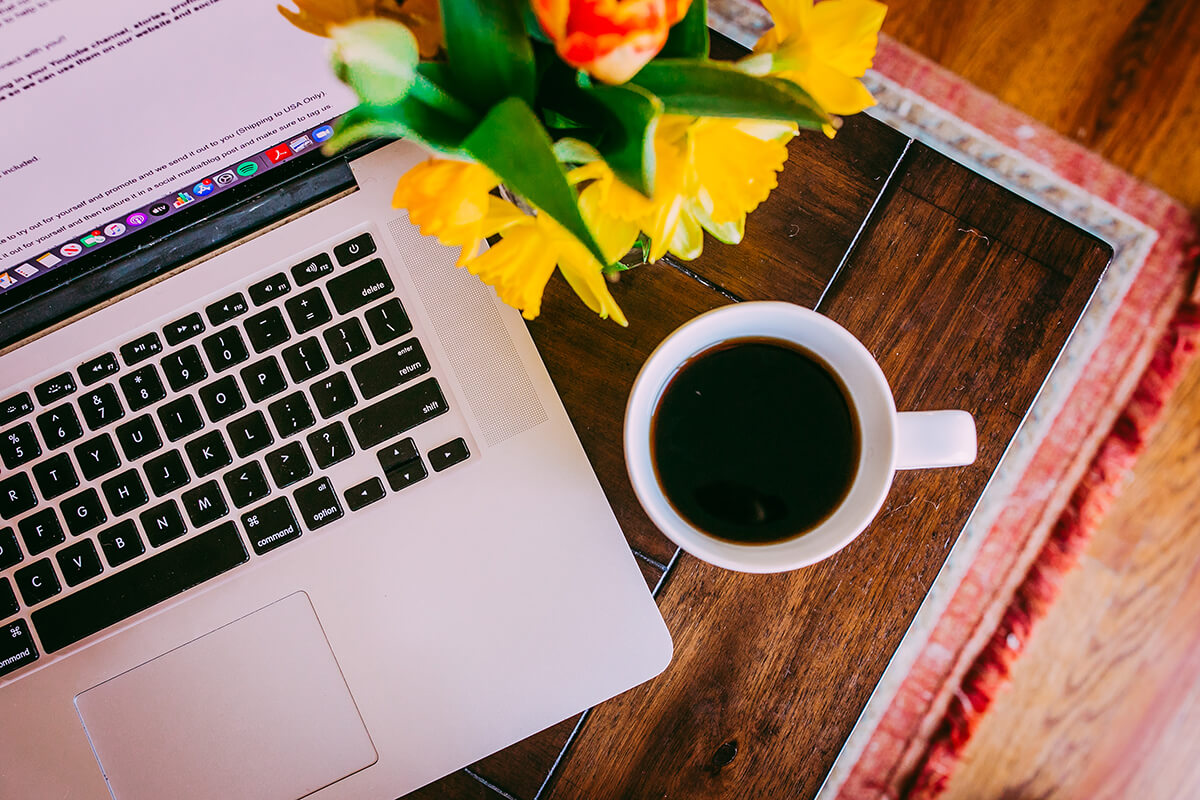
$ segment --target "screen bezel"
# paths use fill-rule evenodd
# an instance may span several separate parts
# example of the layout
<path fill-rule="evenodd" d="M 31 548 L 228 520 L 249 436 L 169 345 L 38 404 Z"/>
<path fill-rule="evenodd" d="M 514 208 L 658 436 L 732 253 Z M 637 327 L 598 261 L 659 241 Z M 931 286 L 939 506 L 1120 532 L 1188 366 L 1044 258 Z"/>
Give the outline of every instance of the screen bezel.
<path fill-rule="evenodd" d="M 348 162 L 387 142 L 373 139 L 353 146 L 333 156 L 324 156 L 319 149 L 294 158 L 177 213 L 159 225 L 149 226 L 104 248 L 0 294 L 0 347 L 8 346 L 150 280 L 319 201 L 356 186 Z"/>

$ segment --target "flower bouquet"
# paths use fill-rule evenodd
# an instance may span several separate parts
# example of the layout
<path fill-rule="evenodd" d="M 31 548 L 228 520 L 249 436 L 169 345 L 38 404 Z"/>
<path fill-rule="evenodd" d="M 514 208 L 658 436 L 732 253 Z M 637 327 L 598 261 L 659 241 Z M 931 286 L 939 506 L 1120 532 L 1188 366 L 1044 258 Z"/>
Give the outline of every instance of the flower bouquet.
<path fill-rule="evenodd" d="M 279 7 L 284 16 L 305 31 L 332 38 L 334 71 L 356 92 L 361 103 L 341 118 L 325 150 L 334 152 L 364 138 L 403 137 L 419 142 L 436 155 L 399 178 L 393 201 L 422 232 L 461 250 L 459 261 L 529 319 L 537 317 L 545 285 L 557 268 L 587 306 L 604 318 L 628 324 L 608 289 L 607 276 L 625 268 L 619 260 L 639 244 L 644 261 L 654 262 L 668 253 L 686 261 L 701 255 L 705 231 L 723 243 L 736 244 L 743 238 L 746 215 L 767 198 L 787 157 L 786 144 L 804 127 L 834 135 L 841 115 L 856 113 L 874 103 L 859 79 L 871 64 L 886 7 L 871 0 L 763 0 L 776 26 L 738 63 L 710 59 L 706 0 L 295 0 L 295 9 Z M 494 245 L 481 253 L 480 244 L 492 236 Z"/>

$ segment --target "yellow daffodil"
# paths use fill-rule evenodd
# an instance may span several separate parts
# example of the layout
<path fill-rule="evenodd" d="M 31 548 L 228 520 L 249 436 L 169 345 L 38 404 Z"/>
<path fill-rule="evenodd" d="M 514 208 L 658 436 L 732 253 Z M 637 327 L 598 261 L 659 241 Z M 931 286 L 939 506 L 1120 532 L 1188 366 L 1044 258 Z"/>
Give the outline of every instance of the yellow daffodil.
<path fill-rule="evenodd" d="M 503 301 L 522 311 L 524 318 L 532 320 L 538 316 L 545 286 L 557 266 L 570 286 L 591 310 L 624 326 L 629 323 L 610 293 L 603 272 L 603 267 L 577 239 L 546 214 L 536 214 L 505 228 L 501 240 L 479 256 L 467 262 L 466 267 L 486 283 L 493 286 Z"/>
<path fill-rule="evenodd" d="M 756 75 L 772 75 L 790 80 L 799 85 L 826 111 L 832 114 L 845 115 L 857 113 L 873 105 L 875 101 L 860 80 L 872 63 L 878 41 L 878 36 L 886 11 L 886 6 L 874 0 L 827 0 L 814 5 L 812 0 L 762 0 L 776 24 L 758 42 L 752 55 L 740 62 L 741 69 Z M 832 129 L 826 126 L 826 133 L 832 136 Z"/>
<path fill-rule="evenodd" d="M 412 168 L 400 178 L 393 195 L 393 207 L 408 209 L 410 221 L 425 235 L 437 237 L 444 245 L 462 248 L 457 265 L 462 266 L 477 252 L 484 238 L 498 232 L 493 227 L 503 215 L 495 203 L 503 202 L 489 195 L 499 182 L 489 169 L 479 163 L 444 159 L 430 159 Z"/>
<path fill-rule="evenodd" d="M 786 144 L 798 131 L 793 123 L 717 118 L 700 118 L 666 115 L 659 120 L 655 141 L 656 166 L 654 198 L 647 198 L 621 182 L 604 162 L 596 161 L 572 171 L 572 181 L 592 180 L 580 194 L 580 208 L 596 236 L 612 238 L 602 245 L 606 252 L 624 252 L 634 242 L 638 228 L 650 239 L 649 261 L 656 261 L 668 252 L 688 261 L 701 255 L 705 230 L 723 242 L 735 244 L 742 240 L 746 215 L 759 205 L 776 185 L 776 174 L 787 160 Z"/>
<path fill-rule="evenodd" d="M 445 44 L 438 0 L 336 0 L 294 0 L 296 11 L 279 4 L 278 9 L 282 15 L 298 28 L 318 36 L 331 37 L 331 28 L 362 18 L 381 17 L 399 22 L 409 28 L 417 39 L 420 56 L 426 59 L 436 57 Z"/>
<path fill-rule="evenodd" d="M 627 326 L 627 321 L 608 289 L 601 264 L 575 237 L 544 214 L 528 215 L 512 203 L 489 194 L 498 182 L 489 169 L 477 163 L 432 158 L 414 167 L 399 180 L 393 198 L 393 206 L 407 208 L 410 220 L 425 235 L 436 236 L 444 245 L 461 248 L 458 263 L 495 288 L 500 298 L 532 320 L 539 314 L 543 291 L 556 266 L 584 303 L 601 316 Z M 596 237 L 606 253 L 615 253 L 613 261 L 630 248 L 632 240 L 620 250 L 612 229 L 598 230 Z M 481 241 L 499 233 L 503 238 L 495 245 L 477 256 Z"/>

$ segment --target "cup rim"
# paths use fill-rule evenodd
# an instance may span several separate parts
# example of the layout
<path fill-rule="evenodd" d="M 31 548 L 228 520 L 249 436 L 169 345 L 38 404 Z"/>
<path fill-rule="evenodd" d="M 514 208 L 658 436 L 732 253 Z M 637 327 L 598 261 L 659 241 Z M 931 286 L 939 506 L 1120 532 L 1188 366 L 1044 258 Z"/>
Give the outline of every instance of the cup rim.
<path fill-rule="evenodd" d="M 881 508 L 893 479 L 896 444 L 896 411 L 893 396 L 881 368 L 866 347 L 846 329 L 821 314 L 801 306 L 779 301 L 749 301 L 710 310 L 682 325 L 661 342 L 640 369 L 627 402 L 624 423 L 625 464 L 638 501 L 659 530 L 684 550 L 714 565 L 743 572 L 765 573 L 787 571 L 816 563 L 843 549 L 863 531 Z M 860 463 L 847 496 L 831 516 L 808 532 L 771 544 L 739 544 L 707 534 L 682 517 L 662 492 L 650 453 L 650 423 L 666 385 L 690 358 L 727 340 L 758 337 L 794 342 L 814 353 L 838 374 L 850 396 L 861 431 Z M 779 330 L 796 333 L 781 336 Z M 808 333 L 810 340 L 798 338 Z"/>

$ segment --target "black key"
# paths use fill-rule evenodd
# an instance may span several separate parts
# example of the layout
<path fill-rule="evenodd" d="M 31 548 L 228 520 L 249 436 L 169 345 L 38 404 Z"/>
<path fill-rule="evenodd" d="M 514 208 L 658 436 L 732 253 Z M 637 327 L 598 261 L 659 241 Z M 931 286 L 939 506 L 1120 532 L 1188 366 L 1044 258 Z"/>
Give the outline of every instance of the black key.
<path fill-rule="evenodd" d="M 139 520 L 148 540 L 153 547 L 159 547 L 184 535 L 187 530 L 176 502 L 171 500 L 148 509 L 140 514 Z"/>
<path fill-rule="evenodd" d="M 395 287 L 382 260 L 375 259 L 331 280 L 327 287 L 331 299 L 339 314 L 346 314 L 394 291 Z"/>
<path fill-rule="evenodd" d="M 0 517 L 6 520 L 12 519 L 37 505 L 37 499 L 28 475 L 21 473 L 0 481 Z"/>
<path fill-rule="evenodd" d="M 332 262 L 327 254 L 321 253 L 306 261 L 292 267 L 291 272 L 297 286 L 303 286 L 333 272 L 334 268 Z"/>
<path fill-rule="evenodd" d="M 335 247 L 334 254 L 339 264 L 344 266 L 366 257 L 376 252 L 376 246 L 370 233 L 364 233 Z"/>
<path fill-rule="evenodd" d="M 316 337 L 310 337 L 284 350 L 282 354 L 284 362 L 292 379 L 293 383 L 303 383 L 328 369 L 328 362 Z"/>
<path fill-rule="evenodd" d="M 310 388 L 310 392 L 321 416 L 326 419 L 330 418 L 356 405 L 358 401 L 347 377 L 343 371 L 325 379 L 315 382 Z"/>
<path fill-rule="evenodd" d="M 163 443 L 153 419 L 148 413 L 118 427 L 115 432 L 127 461 L 135 461 L 161 448 Z"/>
<path fill-rule="evenodd" d="M 85 480 L 93 480 L 118 468 L 121 462 L 111 438 L 109 434 L 104 434 L 75 447 L 74 452 Z"/>
<path fill-rule="evenodd" d="M 211 324 L 216 328 L 246 312 L 248 308 L 245 297 L 240 293 L 236 293 L 206 307 L 205 311 Z"/>
<path fill-rule="evenodd" d="M 406 438 L 389 446 L 378 452 L 377 456 L 382 469 L 386 473 L 406 464 L 419 458 L 419 452 L 413 438 Z"/>
<path fill-rule="evenodd" d="M 55 652 L 219 575 L 249 560 L 234 523 L 230 522 L 186 540 L 177 545 L 110 576 L 33 613 L 32 622 L 47 653 Z"/>
<path fill-rule="evenodd" d="M 427 477 L 427 471 L 425 465 L 419 458 L 396 467 L 386 472 L 385 476 L 389 484 L 394 491 L 398 491 L 414 484 Z"/>
<path fill-rule="evenodd" d="M 178 450 L 173 450 L 149 461 L 143 466 L 152 491 L 156 497 L 161 497 L 189 483 L 191 478 L 185 466 L 182 456 Z"/>
<path fill-rule="evenodd" d="M 285 439 L 297 432 L 313 426 L 316 421 L 303 393 L 296 392 L 271 404 L 268 408 L 272 419 L 281 438 Z"/>
<path fill-rule="evenodd" d="M 8 579 L 6 578 L 0 578 L 0 619 L 13 615 L 19 610 L 19 605 L 17 601 L 15 593 Z M 4 674 L 1 670 L 0 674 Z"/>
<path fill-rule="evenodd" d="M 436 379 L 430 378 L 410 388 L 389 397 L 350 416 L 350 425 L 360 446 L 365 449 L 371 448 L 405 432 L 425 421 L 447 412 L 449 407 L 439 388 Z"/>
<path fill-rule="evenodd" d="M 55 555 L 64 579 L 68 586 L 76 586 L 102 573 L 103 568 L 94 545 L 90 539 L 84 539 L 69 547 L 59 551 Z"/>
<path fill-rule="evenodd" d="M 203 339 L 202 344 L 214 371 L 218 373 L 248 359 L 248 353 L 241 335 L 236 327 L 230 327 Z"/>
<path fill-rule="evenodd" d="M 242 516 L 242 522 L 249 540 L 256 554 L 261 555 L 301 536 L 301 530 L 287 498 L 282 496 Z"/>
<path fill-rule="evenodd" d="M 385 497 L 385 492 L 382 481 L 378 478 L 372 478 L 349 489 L 344 494 L 347 504 L 351 511 L 357 511 Z"/>
<path fill-rule="evenodd" d="M 365 318 L 375 340 L 378 344 L 382 345 L 394 340 L 412 331 L 412 325 L 399 300 L 393 298 L 366 312 Z"/>
<path fill-rule="evenodd" d="M 111 567 L 115 568 L 145 553 L 145 548 L 133 520 L 125 520 L 100 533 L 97 538 L 108 562 Z"/>
<path fill-rule="evenodd" d="M 20 668 L 36 661 L 40 657 L 29 629 L 24 620 L 15 620 L 6 624 L 4 634 L 0 636 L 0 678 Z"/>
<path fill-rule="evenodd" d="M 266 462 L 277 487 L 282 489 L 312 475 L 312 468 L 299 442 L 293 442 L 266 455 Z"/>
<path fill-rule="evenodd" d="M 34 433 L 32 425 L 26 422 L 0 434 L 0 457 L 7 469 L 14 469 L 28 462 L 41 455 L 41 448 Z"/>
<path fill-rule="evenodd" d="M 90 386 L 116 373 L 120 369 L 115 353 L 109 352 L 81 364 L 77 370 L 82 385 Z"/>
<path fill-rule="evenodd" d="M 210 481 L 194 489 L 184 493 L 182 497 L 183 506 L 194 527 L 201 528 L 228 514 L 229 508 L 216 481 Z"/>
<path fill-rule="evenodd" d="M 255 411 L 229 424 L 226 429 L 235 451 L 239 457 L 243 458 L 258 452 L 274 443 L 274 439 L 268 426 L 265 417 L 261 411 Z"/>
<path fill-rule="evenodd" d="M 335 363 L 341 364 L 367 352 L 371 348 L 361 324 L 356 318 L 351 318 L 323 332 L 323 337 Z"/>
<path fill-rule="evenodd" d="M 82 437 L 83 433 L 82 427 L 71 403 L 66 403 L 38 416 L 36 420 L 44 442 L 51 451 Z"/>
<path fill-rule="evenodd" d="M 153 404 L 165 398 L 166 392 L 158 371 L 153 364 L 148 364 L 131 373 L 121 377 L 119 381 L 130 410 L 135 412 Z"/>
<path fill-rule="evenodd" d="M 46 500 L 51 500 L 79 486 L 79 480 L 68 454 L 62 453 L 34 465 L 32 472 L 42 496 Z"/>
<path fill-rule="evenodd" d="M 24 603 L 28 607 L 40 603 L 61 592 L 61 586 L 49 558 L 43 558 L 15 572 L 14 577 Z"/>
<path fill-rule="evenodd" d="M 256 306 L 261 306 L 289 293 L 291 289 L 290 283 L 285 273 L 279 273 L 249 287 L 249 294 L 252 301 Z"/>
<path fill-rule="evenodd" d="M 208 372 L 196 346 L 192 345 L 166 356 L 161 362 L 161 366 L 169 384 L 174 391 L 178 392 L 188 387 L 196 384 L 208 377 Z"/>
<path fill-rule="evenodd" d="M 90 488 L 62 502 L 59 506 L 69 530 L 74 536 L 78 536 L 89 531 L 106 522 L 108 518 L 101 504 L 99 496 L 95 489 Z"/>
<path fill-rule="evenodd" d="M 464 439 L 460 437 L 428 452 L 429 463 L 436 472 L 440 472 L 469 458 L 470 454 L 468 447 Z"/>
<path fill-rule="evenodd" d="M 202 429 L 204 425 L 199 409 L 194 399 L 190 396 L 185 396 L 166 404 L 157 410 L 158 416 L 168 440 L 177 441 Z"/>
<path fill-rule="evenodd" d="M 199 313 L 192 313 L 168 325 L 163 332 L 169 345 L 175 346 L 205 331 L 206 327 L 204 322 Z"/>
<path fill-rule="evenodd" d="M 289 299 L 285 303 L 285 307 L 295 329 L 298 334 L 304 334 L 330 321 L 332 317 L 327 304 L 319 288 L 315 288 Z"/>
<path fill-rule="evenodd" d="M 74 376 L 70 372 L 65 372 L 38 385 L 33 389 L 40 405 L 47 406 L 54 402 L 75 392 L 77 388 Z"/>
<path fill-rule="evenodd" d="M 244 326 L 252 346 L 257 353 L 263 353 L 291 339 L 291 334 L 279 308 L 273 307 L 250 317 L 245 321 Z"/>
<path fill-rule="evenodd" d="M 278 362 L 274 357 L 269 357 L 241 370 L 240 374 L 252 402 L 259 402 L 283 391 L 287 388 L 287 382 L 283 375 Z"/>
<path fill-rule="evenodd" d="M 393 346 L 354 365 L 351 370 L 365 399 L 370 399 L 385 393 L 398 386 L 429 371 L 430 365 L 418 340 L 414 338 Z"/>
<path fill-rule="evenodd" d="M 7 569 L 23 560 L 24 556 L 17 542 L 16 536 L 12 527 L 0 529 L 0 570 Z"/>
<path fill-rule="evenodd" d="M 157 333 L 151 332 L 121 347 L 120 353 L 127 366 L 132 366 L 160 353 L 164 347 Z"/>
<path fill-rule="evenodd" d="M 78 401 L 80 410 L 89 429 L 95 431 L 125 416 L 125 411 L 114 386 L 109 384 L 82 395 Z"/>
<path fill-rule="evenodd" d="M 336 422 L 308 435 L 307 440 L 308 444 L 318 468 L 324 469 L 348 458 L 353 455 L 355 451 L 349 440 L 346 430 L 340 422 Z"/>
<path fill-rule="evenodd" d="M 240 509 L 268 495 L 271 491 L 261 466 L 256 462 L 250 462 L 226 473 L 223 477 L 227 490 L 235 506 Z"/>
<path fill-rule="evenodd" d="M 310 531 L 314 531 L 331 523 L 342 517 L 344 513 L 332 484 L 328 478 L 321 478 L 295 490 L 293 494 L 302 522 Z"/>
<path fill-rule="evenodd" d="M 26 392 L 8 398 L 0 404 L 0 424 L 6 424 L 23 416 L 33 411 L 34 407 L 32 400 L 29 394 Z"/>
<path fill-rule="evenodd" d="M 131 469 L 105 481 L 101 485 L 104 496 L 114 516 L 120 516 L 147 503 L 149 499 L 139 473 L 135 470 Z"/>
<path fill-rule="evenodd" d="M 184 446 L 197 477 L 204 477 L 232 463 L 232 459 L 223 437 L 220 431 L 212 431 L 189 442 Z"/>
<path fill-rule="evenodd" d="M 229 375 L 203 387 L 199 393 L 202 402 L 211 421 L 215 423 L 225 419 L 241 411 L 246 407 L 246 403 L 234 377 Z"/>
<path fill-rule="evenodd" d="M 63 529 L 53 508 L 46 508 L 20 521 L 18 527 L 27 552 L 31 556 L 38 555 L 64 542 L 66 538 Z"/>

